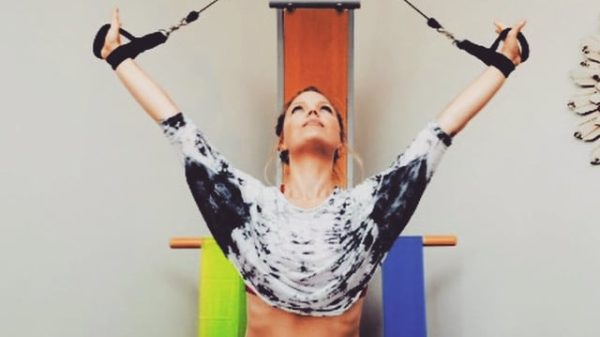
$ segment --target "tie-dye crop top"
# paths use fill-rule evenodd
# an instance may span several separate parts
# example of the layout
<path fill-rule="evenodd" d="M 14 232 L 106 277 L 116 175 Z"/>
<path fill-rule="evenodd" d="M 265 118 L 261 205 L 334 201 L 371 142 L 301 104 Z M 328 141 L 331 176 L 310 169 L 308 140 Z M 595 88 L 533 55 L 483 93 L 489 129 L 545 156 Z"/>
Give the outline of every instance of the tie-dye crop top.
<path fill-rule="evenodd" d="M 226 256 L 238 270 L 245 284 L 269 305 L 297 314 L 316 316 L 334 316 L 343 313 L 357 300 L 396 239 L 411 217 L 440 159 L 451 142 L 451 138 L 434 122 L 430 122 L 417 136 L 406 150 L 395 159 L 389 168 L 368 178 L 351 189 L 336 188 L 320 205 L 309 209 L 300 208 L 290 203 L 277 187 L 265 185 L 253 177 L 235 168 L 216 150 L 209 144 L 205 136 L 186 115 L 179 113 L 158 123 L 164 133 L 175 147 L 184 165 L 186 178 L 193 197 L 210 231 Z"/>

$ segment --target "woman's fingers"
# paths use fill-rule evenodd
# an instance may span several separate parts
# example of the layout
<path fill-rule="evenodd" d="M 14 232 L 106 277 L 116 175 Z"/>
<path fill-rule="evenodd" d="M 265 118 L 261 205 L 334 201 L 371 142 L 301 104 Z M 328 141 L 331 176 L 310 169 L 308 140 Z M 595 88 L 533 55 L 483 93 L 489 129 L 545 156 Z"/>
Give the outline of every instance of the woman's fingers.
<path fill-rule="evenodd" d="M 512 28 L 508 35 L 515 38 L 521 30 L 522 30 L 526 23 L 526 20 L 522 20 L 514 26 Z"/>
<path fill-rule="evenodd" d="M 112 15 L 111 26 L 107 34 L 106 41 L 109 42 L 114 42 L 119 40 L 119 37 L 120 21 L 118 8 L 115 8 Z"/>
<path fill-rule="evenodd" d="M 496 33 L 498 33 L 498 34 L 502 31 L 504 30 L 505 25 L 502 23 L 498 21 L 495 21 L 494 23 L 496 27 Z"/>
<path fill-rule="evenodd" d="M 526 20 L 522 20 L 513 26 L 508 34 L 516 37 L 526 24 Z M 496 33 L 501 33 L 506 27 L 506 25 L 498 21 L 494 22 L 496 29 Z"/>
<path fill-rule="evenodd" d="M 119 12 L 119 8 L 118 7 L 113 10 L 113 23 L 119 25 L 117 26 L 121 26 L 121 24 Z"/>
<path fill-rule="evenodd" d="M 520 49 L 518 39 L 517 41 L 517 36 L 526 24 L 526 20 L 522 20 L 513 26 L 512 26 L 505 39 L 502 48 L 501 53 L 508 57 L 516 66 L 521 63 Z M 500 31 L 504 30 L 504 25 L 498 23 L 496 28 L 502 28 Z"/>
<path fill-rule="evenodd" d="M 102 48 L 101 55 L 104 59 L 115 49 L 121 44 L 120 37 L 120 29 L 121 25 L 118 8 L 115 8 L 112 14 L 111 25 L 106 35 L 104 47 Z"/>

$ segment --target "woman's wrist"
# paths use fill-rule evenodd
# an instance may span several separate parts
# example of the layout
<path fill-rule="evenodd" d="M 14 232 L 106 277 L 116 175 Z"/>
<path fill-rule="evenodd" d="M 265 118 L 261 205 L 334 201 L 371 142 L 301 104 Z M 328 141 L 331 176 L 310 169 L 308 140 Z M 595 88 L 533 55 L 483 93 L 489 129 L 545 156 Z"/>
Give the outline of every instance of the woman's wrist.
<path fill-rule="evenodd" d="M 512 61 L 510 57 L 509 57 L 503 53 L 494 53 L 490 58 L 489 65 L 490 65 L 498 69 L 504 76 L 506 78 L 515 70 L 516 64 Z"/>
<path fill-rule="evenodd" d="M 105 46 L 105 48 L 103 52 L 104 56 L 103 58 L 105 59 L 115 50 L 122 45 L 120 44 L 116 44 L 108 46 L 110 45 Z"/>

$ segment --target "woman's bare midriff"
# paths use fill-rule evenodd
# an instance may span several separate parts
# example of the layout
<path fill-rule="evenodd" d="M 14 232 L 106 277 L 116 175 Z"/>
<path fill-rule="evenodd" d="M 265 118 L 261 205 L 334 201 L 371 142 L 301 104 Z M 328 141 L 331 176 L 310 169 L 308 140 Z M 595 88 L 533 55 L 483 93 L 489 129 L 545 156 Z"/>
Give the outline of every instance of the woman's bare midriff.
<path fill-rule="evenodd" d="M 307 336 L 316 337 L 359 337 L 359 329 L 361 314 L 364 302 L 364 297 L 361 297 L 355 304 L 342 314 L 338 316 L 322 317 L 304 316 L 295 314 L 270 306 L 255 295 L 247 293 L 247 322 L 246 337 L 303 337 Z"/>

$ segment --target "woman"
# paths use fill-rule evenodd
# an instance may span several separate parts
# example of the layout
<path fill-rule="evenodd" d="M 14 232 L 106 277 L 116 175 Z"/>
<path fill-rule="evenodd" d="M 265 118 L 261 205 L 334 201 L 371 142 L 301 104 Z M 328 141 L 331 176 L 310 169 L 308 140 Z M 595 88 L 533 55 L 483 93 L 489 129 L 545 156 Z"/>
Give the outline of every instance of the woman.
<path fill-rule="evenodd" d="M 285 107 L 277 122 L 276 134 L 280 137 L 278 147 L 285 171 L 282 187 L 265 186 L 258 180 L 232 167 L 222 155 L 212 148 L 200 130 L 140 68 L 132 59 L 124 59 L 115 69 L 118 77 L 150 116 L 155 120 L 183 158 L 187 181 L 193 196 L 211 232 L 225 254 L 238 270 L 247 286 L 248 323 L 246 336 L 300 336 L 357 337 L 367 283 L 410 218 L 438 162 L 451 140 L 491 98 L 504 82 L 505 76 L 496 67 L 490 66 L 445 109 L 419 133 L 410 146 L 385 170 L 369 178 L 349 191 L 337 187 L 334 165 L 345 147 L 343 125 L 340 115 L 327 98 L 318 89 L 310 87 L 298 93 Z M 526 25 L 523 20 L 511 30 L 500 52 L 516 66 L 521 62 L 516 35 Z M 118 10 L 115 10 L 102 53 L 105 60 L 120 44 Z M 505 27 L 496 24 L 498 33 Z"/>

